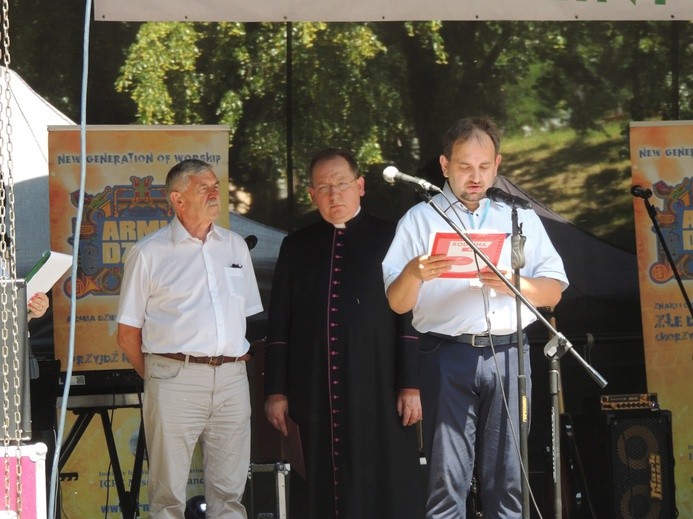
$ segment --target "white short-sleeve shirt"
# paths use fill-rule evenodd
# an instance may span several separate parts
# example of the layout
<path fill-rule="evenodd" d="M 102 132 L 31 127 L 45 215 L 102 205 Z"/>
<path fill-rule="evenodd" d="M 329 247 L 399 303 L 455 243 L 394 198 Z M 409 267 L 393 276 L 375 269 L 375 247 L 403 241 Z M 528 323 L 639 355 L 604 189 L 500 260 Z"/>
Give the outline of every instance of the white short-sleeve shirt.
<path fill-rule="evenodd" d="M 245 337 L 247 317 L 263 311 L 262 304 L 248 248 L 242 236 L 213 224 L 204 242 L 190 235 L 176 217 L 170 224 L 143 238 L 132 247 L 126 258 L 121 287 L 117 322 L 142 329 L 142 350 L 146 353 L 180 353 L 205 356 L 240 356 L 248 351 L 249 344 Z"/>

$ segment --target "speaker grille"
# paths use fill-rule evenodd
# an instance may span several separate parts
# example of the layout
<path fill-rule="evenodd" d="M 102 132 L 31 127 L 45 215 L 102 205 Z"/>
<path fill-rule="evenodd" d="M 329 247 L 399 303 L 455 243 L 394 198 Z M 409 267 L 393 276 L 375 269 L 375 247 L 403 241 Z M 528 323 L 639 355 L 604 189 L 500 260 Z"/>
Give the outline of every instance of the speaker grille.
<path fill-rule="evenodd" d="M 671 413 L 667 411 L 637 411 L 632 413 L 601 413 L 581 417 L 577 422 L 575 434 L 584 462 L 587 487 L 595 509 L 600 517 L 610 517 L 628 519 L 667 519 L 675 517 L 675 491 L 673 467 L 674 463 L 671 436 Z"/>

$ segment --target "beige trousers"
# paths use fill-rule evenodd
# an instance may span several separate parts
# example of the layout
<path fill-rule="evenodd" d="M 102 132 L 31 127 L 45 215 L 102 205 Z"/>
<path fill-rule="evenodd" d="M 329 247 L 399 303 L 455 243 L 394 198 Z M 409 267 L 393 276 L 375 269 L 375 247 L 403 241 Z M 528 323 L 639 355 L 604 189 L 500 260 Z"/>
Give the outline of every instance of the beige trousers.
<path fill-rule="evenodd" d="M 245 362 L 228 363 L 215 367 L 203 364 L 187 363 L 155 355 L 147 355 L 145 361 L 145 376 L 143 409 L 145 434 L 149 464 L 148 488 L 151 519 L 184 519 L 186 500 L 186 490 L 194 448 L 199 441 L 202 453 L 204 482 L 207 519 L 246 519 L 246 510 L 240 502 L 244 491 L 250 459 L 250 420 L 251 410 Z"/>

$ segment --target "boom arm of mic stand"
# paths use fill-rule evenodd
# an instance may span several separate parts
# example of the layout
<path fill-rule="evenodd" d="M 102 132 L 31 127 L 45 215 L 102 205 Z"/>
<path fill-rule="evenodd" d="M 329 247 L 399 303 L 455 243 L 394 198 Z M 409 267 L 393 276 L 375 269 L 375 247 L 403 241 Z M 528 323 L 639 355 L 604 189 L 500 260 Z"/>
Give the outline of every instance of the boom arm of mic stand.
<path fill-rule="evenodd" d="M 422 197 L 448 224 L 472 250 L 502 281 L 513 293 L 537 318 L 554 336 L 554 337 L 545 348 L 545 355 L 550 355 L 546 351 L 553 352 L 552 355 L 558 354 L 562 355 L 569 351 L 587 371 L 599 386 L 603 388 L 607 385 L 607 381 L 592 367 L 572 348 L 572 344 L 559 332 L 553 327 L 550 323 L 539 311 L 499 270 L 493 263 L 476 245 L 471 238 L 458 227 L 433 200 L 430 194 L 426 193 L 422 193 Z M 555 346 L 549 347 L 555 340 Z"/>
<path fill-rule="evenodd" d="M 570 352 L 577 360 L 601 388 L 606 387 L 607 381 L 588 363 L 576 352 L 569 341 L 560 333 L 556 333 L 545 347 L 544 349 L 544 353 L 547 358 L 551 358 L 560 359 L 566 352 Z"/>
<path fill-rule="evenodd" d="M 693 305 L 692 305 L 682 281 L 668 247 L 666 241 L 663 236 L 658 222 L 656 210 L 649 201 L 648 199 L 643 199 L 647 212 L 652 222 L 661 246 L 664 251 L 678 285 L 678 286 L 687 305 L 691 317 L 693 318 Z"/>

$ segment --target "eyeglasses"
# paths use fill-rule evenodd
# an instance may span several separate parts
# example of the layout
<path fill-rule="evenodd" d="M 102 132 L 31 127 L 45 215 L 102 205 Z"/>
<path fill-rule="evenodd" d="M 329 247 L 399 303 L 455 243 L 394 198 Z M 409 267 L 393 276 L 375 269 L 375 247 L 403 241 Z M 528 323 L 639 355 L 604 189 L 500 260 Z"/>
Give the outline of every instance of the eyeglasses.
<path fill-rule="evenodd" d="M 333 190 L 337 193 L 341 193 L 347 190 L 359 177 L 357 177 L 349 181 L 344 181 L 334 184 L 322 184 L 312 187 L 319 195 L 327 195 Z"/>

